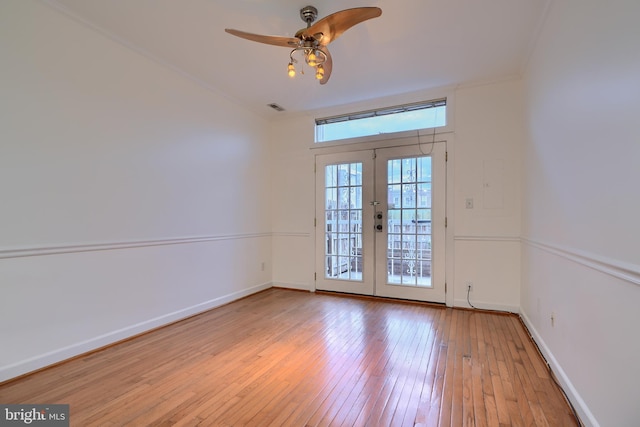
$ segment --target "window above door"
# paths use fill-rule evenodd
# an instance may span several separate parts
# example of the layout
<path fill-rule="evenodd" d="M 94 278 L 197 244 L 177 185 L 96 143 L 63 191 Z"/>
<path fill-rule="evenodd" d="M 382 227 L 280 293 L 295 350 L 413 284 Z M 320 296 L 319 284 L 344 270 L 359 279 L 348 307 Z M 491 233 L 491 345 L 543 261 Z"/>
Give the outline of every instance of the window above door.
<path fill-rule="evenodd" d="M 321 143 L 353 138 L 421 129 L 434 128 L 446 126 L 446 115 L 447 99 L 441 99 L 403 105 L 316 119 L 315 124 L 315 143 Z"/>

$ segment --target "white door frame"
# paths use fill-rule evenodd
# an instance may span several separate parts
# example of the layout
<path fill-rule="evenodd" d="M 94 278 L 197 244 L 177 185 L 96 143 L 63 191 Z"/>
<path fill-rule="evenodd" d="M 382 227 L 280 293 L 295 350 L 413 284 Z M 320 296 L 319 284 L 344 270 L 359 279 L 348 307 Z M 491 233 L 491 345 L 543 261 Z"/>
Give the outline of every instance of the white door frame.
<path fill-rule="evenodd" d="M 452 194 L 454 177 L 452 163 L 453 158 L 454 136 L 450 131 L 438 134 L 432 133 L 425 133 L 421 131 L 417 135 L 401 136 L 396 138 L 392 137 L 383 140 L 378 137 L 372 140 L 363 140 L 363 142 L 329 146 L 314 146 L 312 149 L 315 155 L 346 153 L 402 146 L 421 145 L 428 151 L 428 146 L 434 142 L 445 144 L 445 192 L 444 196 L 445 214 L 448 224 L 445 230 L 445 247 L 444 278 L 446 290 L 445 305 L 452 307 L 454 298 L 452 282 L 454 270 L 453 266 L 454 248 L 453 219 L 452 213 L 454 204 Z M 324 272 L 317 270 L 317 254 L 314 254 L 314 260 L 315 278 Z M 314 253 L 318 252 L 318 233 L 314 232 L 314 237 L 316 241 L 314 245 Z M 318 289 L 314 280 L 311 287 L 312 292 Z M 317 226 L 321 226 L 319 219 L 315 219 Z M 318 199 L 316 194 L 316 204 Z"/>
<path fill-rule="evenodd" d="M 408 279 L 415 284 L 404 285 L 394 281 L 400 277 L 389 272 L 387 248 L 388 233 L 391 222 L 387 220 L 381 231 L 375 233 L 376 245 L 376 281 L 375 292 L 376 296 L 444 303 L 446 299 L 446 229 L 445 225 L 446 217 L 446 142 L 431 142 L 426 144 L 410 145 L 376 150 L 376 196 L 380 202 L 379 209 L 385 219 L 390 209 L 394 208 L 388 204 L 387 161 L 394 159 L 398 160 L 412 158 L 431 157 L 432 178 L 427 182 L 432 191 L 431 198 L 433 206 L 429 206 L 431 217 L 429 237 L 432 243 L 431 271 L 429 275 L 430 286 L 416 286 L 414 281 L 416 277 L 420 277 L 417 270 L 420 263 L 416 262 L 416 273 L 408 275 L 406 271 L 401 273 L 403 279 Z M 414 215 L 421 210 L 415 199 L 412 207 L 401 211 Z M 417 218 L 413 216 L 415 229 L 406 235 L 410 237 L 414 233 L 418 233 L 418 225 Z M 401 206 L 395 206 L 394 211 L 399 214 Z M 408 225 L 403 221 L 404 225 L 400 226 L 399 232 Z M 415 240 L 414 256 L 419 243 Z M 394 277 L 391 284 L 387 282 L 388 277 Z M 404 200 L 404 195 L 399 198 Z"/>
<path fill-rule="evenodd" d="M 314 287 L 329 291 L 353 293 L 363 295 L 374 295 L 375 274 L 374 267 L 374 240 L 369 236 L 365 239 L 365 230 L 372 230 L 374 226 L 373 207 L 367 202 L 373 200 L 374 194 L 373 180 L 374 174 L 374 167 L 373 150 L 356 151 L 315 156 L 316 171 L 315 186 L 316 190 L 315 205 L 316 216 L 315 223 L 315 257 L 314 261 L 315 275 Z M 341 209 L 331 212 L 334 217 L 341 213 L 346 213 L 360 215 L 362 235 L 362 254 L 358 254 L 367 260 L 359 263 L 365 267 L 361 272 L 356 271 L 354 276 L 351 270 L 358 265 L 357 256 L 352 257 L 340 250 L 331 255 L 327 255 L 326 251 L 327 243 L 323 237 L 327 235 L 327 229 L 329 219 L 326 219 L 325 166 L 330 165 L 348 165 L 358 163 L 362 165 L 362 175 L 359 180 L 368 184 L 362 186 L 361 205 L 352 211 L 347 207 L 334 206 L 333 209 Z M 333 217 L 331 222 L 339 227 L 351 226 L 352 222 L 349 217 L 338 221 Z M 330 235 L 343 236 L 349 239 L 353 234 L 345 230 L 331 230 Z M 352 188 L 333 188 L 332 191 L 348 190 L 352 191 L 356 190 Z M 340 277 L 326 278 L 326 274 L 336 274 Z M 327 257 L 334 261 L 329 265 Z M 336 199 L 340 199 L 340 195 L 336 195 Z"/>

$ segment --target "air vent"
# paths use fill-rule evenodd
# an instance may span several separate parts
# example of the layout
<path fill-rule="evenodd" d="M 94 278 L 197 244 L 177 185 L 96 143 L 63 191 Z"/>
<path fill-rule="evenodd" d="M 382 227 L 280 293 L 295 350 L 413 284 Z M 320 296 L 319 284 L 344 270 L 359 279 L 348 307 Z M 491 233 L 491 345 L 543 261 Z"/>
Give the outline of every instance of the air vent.
<path fill-rule="evenodd" d="M 279 105 L 275 103 L 270 103 L 272 104 L 268 104 L 269 107 L 279 112 L 285 111 L 285 109 Z"/>

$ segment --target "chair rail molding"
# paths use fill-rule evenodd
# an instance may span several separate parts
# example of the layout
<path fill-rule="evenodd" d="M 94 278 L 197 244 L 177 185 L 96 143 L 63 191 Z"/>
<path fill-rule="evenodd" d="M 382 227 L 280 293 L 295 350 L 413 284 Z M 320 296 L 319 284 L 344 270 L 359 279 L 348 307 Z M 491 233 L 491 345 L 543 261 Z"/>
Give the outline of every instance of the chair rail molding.
<path fill-rule="evenodd" d="M 582 265 L 611 276 L 634 284 L 640 287 L 640 265 L 630 263 L 605 257 L 588 252 L 547 242 L 536 240 L 526 237 L 522 237 L 521 240 L 524 244 Z"/>
<path fill-rule="evenodd" d="M 457 235 L 453 237 L 454 241 L 473 241 L 496 242 L 519 242 L 521 241 L 520 237 L 516 236 L 492 236 L 470 235 Z"/>
<path fill-rule="evenodd" d="M 4 259 L 26 257 L 63 254 L 74 253 L 125 249 L 158 246 L 199 243 L 229 240 L 235 240 L 268 237 L 272 237 L 273 233 L 254 233 L 184 237 L 157 239 L 111 242 L 86 243 L 80 244 L 52 245 L 17 248 L 0 249 L 0 259 Z"/>

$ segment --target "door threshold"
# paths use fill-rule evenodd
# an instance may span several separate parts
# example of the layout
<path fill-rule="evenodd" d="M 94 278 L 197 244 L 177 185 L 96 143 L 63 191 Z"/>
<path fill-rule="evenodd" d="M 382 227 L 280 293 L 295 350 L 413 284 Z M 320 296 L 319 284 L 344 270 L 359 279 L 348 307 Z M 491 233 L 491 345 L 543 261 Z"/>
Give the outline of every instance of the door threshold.
<path fill-rule="evenodd" d="M 315 290 L 315 293 L 320 294 L 334 296 L 369 300 L 373 301 L 386 302 L 390 302 L 414 305 L 430 306 L 436 308 L 447 308 L 445 303 L 432 302 L 416 300 L 396 298 L 380 296 L 356 294 L 352 293 L 332 291 L 322 290 Z"/>

